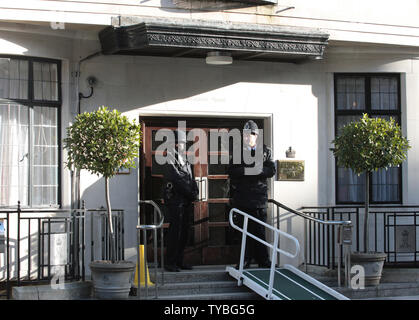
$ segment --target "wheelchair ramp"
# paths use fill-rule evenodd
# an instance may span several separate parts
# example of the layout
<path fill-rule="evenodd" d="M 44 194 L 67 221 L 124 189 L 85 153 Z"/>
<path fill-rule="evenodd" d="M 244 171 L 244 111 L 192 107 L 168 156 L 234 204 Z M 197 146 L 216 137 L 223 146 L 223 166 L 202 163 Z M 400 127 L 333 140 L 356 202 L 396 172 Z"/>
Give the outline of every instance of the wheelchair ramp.
<path fill-rule="evenodd" d="M 239 285 L 245 285 L 266 299 L 279 300 L 350 300 L 336 291 L 330 288 L 294 267 L 290 265 L 285 265 L 284 267 L 275 269 L 273 281 L 273 286 L 271 296 L 269 296 L 269 289 L 270 269 L 244 269 L 242 273 L 238 270 L 232 267 L 227 267 L 226 270 L 233 278 L 237 279 Z"/>
<path fill-rule="evenodd" d="M 252 238 L 272 250 L 271 261 L 276 261 L 278 254 L 282 254 L 290 258 L 294 259 L 298 257 L 300 250 L 299 242 L 297 238 L 254 217 L 236 208 L 231 208 L 229 216 L 230 226 L 242 233 L 240 261 L 240 266 L 239 270 L 232 267 L 227 267 L 226 270 L 232 277 L 238 280 L 238 286 L 244 285 L 263 297 L 269 300 L 348 300 L 348 298 L 318 281 L 296 268 L 290 265 L 285 265 L 281 268 L 274 268 L 273 264 L 271 268 L 253 269 L 243 269 L 246 247 L 247 238 Z M 257 237 L 248 230 L 249 221 L 253 224 L 258 224 L 269 230 L 273 233 L 273 243 L 269 243 L 264 239 Z M 292 241 L 296 247 L 293 252 L 279 248 L 279 237 L 282 236 Z M 242 216 L 242 222 L 238 226 L 233 219 L 233 215 Z"/>

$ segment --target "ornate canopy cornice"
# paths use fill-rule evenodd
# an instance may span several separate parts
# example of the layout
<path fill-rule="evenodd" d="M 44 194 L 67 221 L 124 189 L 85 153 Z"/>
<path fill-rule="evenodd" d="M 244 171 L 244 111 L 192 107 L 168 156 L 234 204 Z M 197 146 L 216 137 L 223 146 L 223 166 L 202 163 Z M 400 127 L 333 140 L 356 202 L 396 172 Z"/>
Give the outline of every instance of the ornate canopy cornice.
<path fill-rule="evenodd" d="M 170 0 L 176 7 L 191 10 L 217 10 L 238 8 L 247 7 L 259 6 L 264 5 L 273 5 L 277 4 L 277 0 Z"/>
<path fill-rule="evenodd" d="M 235 60 L 252 60 L 297 62 L 312 57 L 322 57 L 328 40 L 328 34 L 319 30 L 261 25 L 237 24 L 218 22 L 209 22 L 205 21 L 148 19 L 134 24 L 128 24 L 139 20 L 120 17 L 116 22 L 116 26 L 107 27 L 99 33 L 103 54 L 120 54 L 204 58 L 208 51 L 229 51 Z"/>

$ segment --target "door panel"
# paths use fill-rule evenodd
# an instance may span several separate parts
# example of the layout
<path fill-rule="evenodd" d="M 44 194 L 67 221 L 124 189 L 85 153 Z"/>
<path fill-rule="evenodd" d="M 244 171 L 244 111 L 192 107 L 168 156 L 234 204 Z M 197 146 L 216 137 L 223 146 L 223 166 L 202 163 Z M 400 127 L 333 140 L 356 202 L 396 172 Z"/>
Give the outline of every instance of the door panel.
<path fill-rule="evenodd" d="M 229 182 L 228 178 L 225 179 L 223 175 L 221 178 L 217 177 L 211 177 L 208 181 L 208 195 L 209 199 L 227 199 L 229 196 Z"/>
<path fill-rule="evenodd" d="M 202 119 L 198 121 L 187 121 L 187 131 L 193 130 L 192 126 L 200 129 L 195 132 L 195 141 L 187 141 L 188 154 L 195 157 L 197 161 L 192 168 L 200 190 L 200 199 L 194 203 L 194 213 L 191 219 L 191 226 L 190 235 L 185 253 L 184 262 L 191 265 L 212 264 L 229 264 L 238 263 L 241 236 L 229 226 L 229 193 L 228 164 L 221 161 L 223 156 L 228 156 L 228 152 L 217 150 L 208 150 L 210 145 L 209 131 L 219 126 L 212 126 L 219 120 Z M 161 193 L 163 185 L 163 166 L 158 164 L 155 158 L 157 147 L 164 142 L 155 140 L 157 130 L 164 128 L 177 130 L 177 119 L 172 119 L 171 125 L 159 126 L 154 121 L 153 125 L 143 122 L 144 140 L 141 152 L 141 164 L 140 199 L 153 199 L 157 203 L 162 204 Z M 232 128 L 242 128 L 245 120 L 241 120 L 231 124 L 223 129 L 228 130 Z M 218 164 L 211 164 L 210 156 L 218 158 Z M 168 223 L 164 223 L 164 229 L 167 233 Z M 170 124 L 168 119 L 162 119 L 166 124 Z M 223 150 L 228 150 L 228 146 L 223 146 Z M 202 123 L 209 127 L 203 127 Z M 198 150 L 191 148 L 196 146 Z M 165 216 L 168 214 L 163 210 Z"/>
<path fill-rule="evenodd" d="M 208 164 L 204 173 L 208 181 L 207 186 L 208 191 L 207 206 L 205 214 L 208 220 L 208 245 L 204 250 L 203 256 L 204 258 L 204 264 L 228 264 L 237 263 L 239 254 L 239 247 L 234 239 L 238 235 L 229 225 L 228 219 L 229 209 L 229 178 L 227 174 L 228 164 L 221 160 L 227 160 L 228 153 L 222 150 L 229 150 L 228 145 L 220 145 L 224 142 L 220 140 L 217 148 L 210 150 L 207 155 L 207 162 Z M 207 142 L 210 140 L 210 129 L 206 129 L 208 137 Z M 218 159 L 217 163 L 212 163 L 214 158 Z M 229 127 L 221 129 L 228 131 Z"/>

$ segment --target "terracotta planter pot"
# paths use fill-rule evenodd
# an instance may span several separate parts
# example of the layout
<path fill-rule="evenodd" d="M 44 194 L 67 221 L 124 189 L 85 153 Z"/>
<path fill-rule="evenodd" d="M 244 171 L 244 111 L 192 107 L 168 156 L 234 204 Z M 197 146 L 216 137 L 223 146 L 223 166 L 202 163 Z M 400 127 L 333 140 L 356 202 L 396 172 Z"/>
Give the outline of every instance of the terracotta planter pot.
<path fill-rule="evenodd" d="M 385 253 L 370 252 L 368 253 L 361 253 L 357 252 L 351 254 L 351 266 L 357 265 L 361 265 L 364 269 L 365 273 L 365 286 L 375 286 L 379 284 L 381 278 L 384 262 L 387 256 Z"/>

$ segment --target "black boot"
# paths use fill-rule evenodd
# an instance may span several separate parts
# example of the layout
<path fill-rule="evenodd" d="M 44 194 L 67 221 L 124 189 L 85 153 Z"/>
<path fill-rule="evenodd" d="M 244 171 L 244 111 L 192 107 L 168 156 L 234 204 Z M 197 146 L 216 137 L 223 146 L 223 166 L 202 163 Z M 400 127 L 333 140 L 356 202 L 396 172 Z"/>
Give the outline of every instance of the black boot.
<path fill-rule="evenodd" d="M 251 260 L 245 260 L 243 265 L 243 269 L 249 268 L 250 266 Z M 239 269 L 240 265 L 241 264 L 237 264 L 235 268 L 238 269 Z"/>
<path fill-rule="evenodd" d="M 167 265 L 163 268 L 167 271 L 170 272 L 179 272 L 180 270 L 174 265 Z"/>
<path fill-rule="evenodd" d="M 261 268 L 271 268 L 271 261 L 267 260 L 261 263 L 258 263 L 258 267 Z"/>
<path fill-rule="evenodd" d="M 184 270 L 191 270 L 194 268 L 190 265 L 184 264 L 180 264 L 182 265 L 177 265 L 178 268 Z"/>

